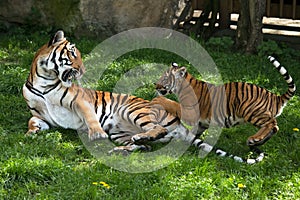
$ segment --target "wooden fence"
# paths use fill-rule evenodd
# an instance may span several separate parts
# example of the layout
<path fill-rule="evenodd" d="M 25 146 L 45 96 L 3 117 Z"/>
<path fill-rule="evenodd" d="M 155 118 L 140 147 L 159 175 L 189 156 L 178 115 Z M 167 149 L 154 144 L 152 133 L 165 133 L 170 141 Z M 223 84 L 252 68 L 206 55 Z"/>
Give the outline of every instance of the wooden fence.
<path fill-rule="evenodd" d="M 266 7 L 265 16 L 268 17 L 284 18 L 287 19 L 300 20 L 300 0 L 266 0 Z M 218 26 L 222 29 L 228 29 L 231 24 L 236 24 L 236 22 L 231 19 L 231 14 L 238 14 L 240 9 L 239 0 L 219 0 L 219 9 Z M 204 0 L 191 0 L 189 5 L 192 12 L 196 12 L 200 10 L 203 10 L 204 6 Z M 300 27 L 288 26 L 277 26 L 273 24 L 271 27 L 273 29 L 285 30 L 300 31 Z M 269 28 L 270 28 L 270 25 L 265 25 Z M 180 18 L 183 19 L 184 17 Z"/>

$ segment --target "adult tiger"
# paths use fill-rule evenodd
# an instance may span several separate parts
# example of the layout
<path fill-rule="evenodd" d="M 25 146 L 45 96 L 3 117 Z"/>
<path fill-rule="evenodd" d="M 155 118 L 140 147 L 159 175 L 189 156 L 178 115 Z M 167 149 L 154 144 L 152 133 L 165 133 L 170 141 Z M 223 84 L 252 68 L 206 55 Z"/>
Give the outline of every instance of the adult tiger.
<path fill-rule="evenodd" d="M 32 116 L 28 123 L 28 130 L 27 134 L 32 134 L 42 130 L 48 129 L 52 126 L 88 131 L 90 140 L 108 138 L 112 141 L 122 146 L 116 147 L 114 151 L 133 151 L 137 149 L 147 149 L 148 145 L 143 144 L 149 141 L 168 141 L 173 137 L 179 137 L 189 142 L 194 141 L 194 144 L 202 148 L 206 149 L 206 144 L 199 140 L 194 140 L 194 135 L 189 132 L 185 127 L 181 125 L 180 120 L 175 116 L 158 107 L 151 106 L 149 101 L 137 97 L 124 94 L 117 94 L 109 92 L 89 90 L 72 83 L 72 80 L 80 78 L 85 71 L 79 50 L 64 37 L 63 31 L 58 31 L 50 41 L 38 50 L 33 60 L 28 78 L 23 87 L 23 95 L 31 112 Z"/>
<path fill-rule="evenodd" d="M 292 78 L 284 67 L 276 60 L 270 56 L 268 58 L 284 78 L 288 84 L 288 88 L 287 92 L 280 96 L 272 93 L 261 87 L 252 84 L 241 82 L 234 82 L 225 84 L 220 86 L 216 86 L 194 78 L 190 73 L 188 73 L 185 67 L 180 67 L 175 63 L 164 73 L 156 84 L 156 88 L 159 94 L 164 95 L 168 93 L 175 93 L 179 100 L 180 104 L 175 108 L 174 104 L 170 104 L 168 100 L 163 98 L 154 100 L 159 102 L 167 111 L 172 113 L 191 125 L 196 125 L 197 130 L 197 134 L 201 134 L 205 130 L 211 125 L 215 125 L 223 127 L 230 127 L 243 122 L 248 122 L 259 128 L 258 132 L 248 138 L 247 145 L 252 149 L 261 153 L 261 151 L 256 147 L 263 144 L 269 139 L 279 130 L 277 124 L 276 117 L 280 115 L 284 107 L 288 101 L 295 93 L 296 87 Z"/>

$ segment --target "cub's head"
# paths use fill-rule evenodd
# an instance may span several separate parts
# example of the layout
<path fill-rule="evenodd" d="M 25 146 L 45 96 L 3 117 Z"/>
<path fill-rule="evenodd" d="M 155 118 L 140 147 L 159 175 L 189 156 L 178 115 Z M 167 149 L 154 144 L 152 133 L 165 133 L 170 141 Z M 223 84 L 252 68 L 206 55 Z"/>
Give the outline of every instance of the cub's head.
<path fill-rule="evenodd" d="M 82 61 L 81 55 L 79 51 L 75 46 L 75 44 L 70 43 L 64 36 L 64 31 L 58 31 L 50 40 L 47 45 L 46 43 L 36 54 L 33 65 L 33 67 L 36 66 L 36 71 L 39 76 L 50 80 L 59 79 L 65 87 L 70 87 L 72 84 L 72 80 L 81 78 L 81 77 L 85 71 L 85 68 Z"/>
<path fill-rule="evenodd" d="M 183 80 L 185 80 L 185 79 L 187 72 L 185 67 L 179 67 L 177 63 L 172 63 L 171 67 L 166 71 L 165 71 L 156 84 L 156 90 L 158 91 L 159 95 L 165 95 L 173 93 L 177 93 L 179 88 L 180 87 Z"/>

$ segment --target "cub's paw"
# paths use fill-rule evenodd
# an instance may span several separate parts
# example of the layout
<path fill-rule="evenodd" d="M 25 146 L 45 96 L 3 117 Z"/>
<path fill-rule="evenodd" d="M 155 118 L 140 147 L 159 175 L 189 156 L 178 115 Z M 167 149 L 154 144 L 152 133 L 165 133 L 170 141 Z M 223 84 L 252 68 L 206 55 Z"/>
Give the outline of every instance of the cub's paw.
<path fill-rule="evenodd" d="M 264 138 L 259 138 L 249 137 L 247 141 L 247 145 L 251 147 L 252 146 L 258 146 L 263 144 L 268 140 Z"/>

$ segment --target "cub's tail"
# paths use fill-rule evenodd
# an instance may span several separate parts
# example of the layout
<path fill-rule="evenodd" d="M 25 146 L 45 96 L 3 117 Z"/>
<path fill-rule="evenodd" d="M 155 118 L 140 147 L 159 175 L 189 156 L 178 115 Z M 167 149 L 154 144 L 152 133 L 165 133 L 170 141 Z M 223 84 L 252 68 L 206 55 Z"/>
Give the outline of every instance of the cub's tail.
<path fill-rule="evenodd" d="M 279 72 L 284 78 L 288 85 L 288 91 L 284 94 L 281 95 L 281 98 L 286 102 L 294 96 L 296 90 L 296 86 L 292 78 L 287 71 L 274 57 L 270 56 L 268 56 L 269 61 L 272 63 Z"/>

